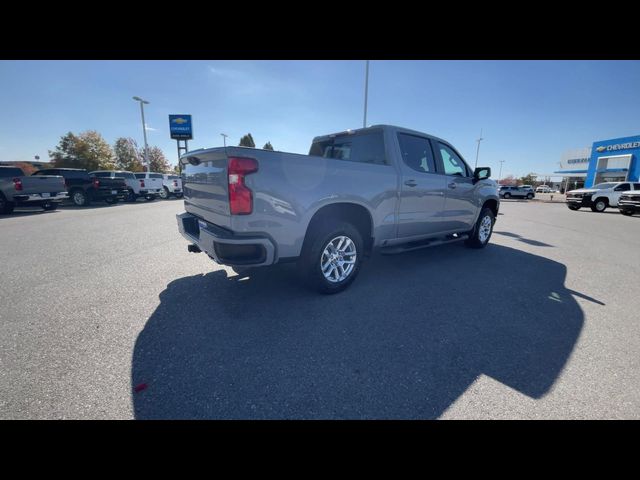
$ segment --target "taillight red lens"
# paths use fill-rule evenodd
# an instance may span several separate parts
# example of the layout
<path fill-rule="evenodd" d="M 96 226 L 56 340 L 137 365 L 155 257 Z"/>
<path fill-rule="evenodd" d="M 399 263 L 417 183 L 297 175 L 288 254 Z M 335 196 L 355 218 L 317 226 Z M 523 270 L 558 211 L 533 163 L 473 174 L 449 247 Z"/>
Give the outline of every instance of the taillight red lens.
<path fill-rule="evenodd" d="M 15 190 L 18 191 L 22 191 L 23 189 L 23 187 L 22 182 L 20 178 L 13 178 L 14 186 Z"/>
<path fill-rule="evenodd" d="M 144 188 L 145 186 L 144 179 L 139 179 L 140 183 L 140 187 Z"/>
<path fill-rule="evenodd" d="M 258 170 L 258 162 L 254 159 L 248 158 L 230 157 L 228 167 L 228 183 L 229 191 L 230 213 L 236 215 L 245 215 L 252 213 L 252 192 L 245 184 L 245 176 Z"/>
<path fill-rule="evenodd" d="M 93 187 L 97 189 L 98 187 L 99 189 L 100 184 L 99 180 L 96 178 L 94 178 L 93 181 Z"/>

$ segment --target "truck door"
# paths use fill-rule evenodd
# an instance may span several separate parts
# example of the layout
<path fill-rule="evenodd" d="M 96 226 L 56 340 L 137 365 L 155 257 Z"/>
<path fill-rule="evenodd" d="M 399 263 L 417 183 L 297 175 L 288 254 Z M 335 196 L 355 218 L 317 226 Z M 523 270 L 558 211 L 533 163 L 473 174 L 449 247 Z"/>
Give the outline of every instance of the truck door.
<path fill-rule="evenodd" d="M 398 133 L 397 138 L 401 159 L 400 163 L 401 177 L 398 225 L 398 237 L 408 237 L 426 235 L 441 232 L 443 228 L 443 213 L 445 194 L 445 176 L 436 173 L 434 155 L 430 140 L 424 137 L 402 133 Z"/>
<path fill-rule="evenodd" d="M 461 157 L 451 146 L 438 141 L 434 143 L 436 154 L 436 160 L 439 164 L 439 170 L 445 174 L 446 190 L 444 212 L 447 231 L 463 231 L 472 229 L 479 206 L 475 194 L 476 186 L 473 182 L 473 173 Z M 517 191 L 511 194 L 517 195 Z"/>
<path fill-rule="evenodd" d="M 631 190 L 631 184 L 629 183 L 623 183 L 615 187 L 613 192 L 610 196 L 611 199 L 610 206 L 614 207 L 617 206 L 619 200 L 621 195 L 625 192 Z"/>

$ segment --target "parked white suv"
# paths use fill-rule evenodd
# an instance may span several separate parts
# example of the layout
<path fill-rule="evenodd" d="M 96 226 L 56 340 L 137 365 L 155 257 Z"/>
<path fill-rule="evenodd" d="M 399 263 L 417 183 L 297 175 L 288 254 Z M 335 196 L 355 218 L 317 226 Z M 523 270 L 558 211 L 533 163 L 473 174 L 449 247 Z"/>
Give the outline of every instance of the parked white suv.
<path fill-rule="evenodd" d="M 163 189 L 163 174 L 154 172 L 140 172 L 135 174 L 135 176 L 138 180 L 140 184 L 140 192 L 137 196 L 144 196 L 149 201 L 159 197 Z"/>
<path fill-rule="evenodd" d="M 183 197 L 182 180 L 179 175 L 171 174 L 163 174 L 163 189 L 160 194 L 160 198 L 166 199 L 172 196 L 179 198 Z"/>
<path fill-rule="evenodd" d="M 568 208 L 575 211 L 583 207 L 590 207 L 593 212 L 602 212 L 609 207 L 617 207 L 620 196 L 624 193 L 629 191 L 640 190 L 640 184 L 628 182 L 604 182 L 596 185 L 590 188 L 583 188 L 567 192 L 566 196 L 566 200 Z"/>
<path fill-rule="evenodd" d="M 537 193 L 551 193 L 551 188 L 547 185 L 541 185 L 537 187 L 535 191 Z"/>

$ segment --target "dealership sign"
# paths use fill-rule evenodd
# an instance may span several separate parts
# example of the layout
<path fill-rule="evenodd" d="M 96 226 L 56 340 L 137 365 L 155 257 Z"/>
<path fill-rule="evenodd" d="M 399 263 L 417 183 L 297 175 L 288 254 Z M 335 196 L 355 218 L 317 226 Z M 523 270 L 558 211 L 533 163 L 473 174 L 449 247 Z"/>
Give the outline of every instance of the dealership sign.
<path fill-rule="evenodd" d="M 172 139 L 183 139 L 188 140 L 193 138 L 192 133 L 192 126 L 191 115 L 169 115 L 170 129 L 170 134 Z"/>
<path fill-rule="evenodd" d="M 611 151 L 624 150 L 629 149 L 640 148 L 640 141 L 630 142 L 605 146 L 600 146 L 596 148 L 597 152 Z"/>

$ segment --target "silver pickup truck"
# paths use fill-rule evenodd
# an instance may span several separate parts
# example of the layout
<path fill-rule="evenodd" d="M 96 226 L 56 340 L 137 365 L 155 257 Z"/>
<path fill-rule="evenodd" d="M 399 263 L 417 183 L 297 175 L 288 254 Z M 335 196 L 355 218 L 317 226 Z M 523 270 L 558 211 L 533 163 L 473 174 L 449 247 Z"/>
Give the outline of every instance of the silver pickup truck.
<path fill-rule="evenodd" d="M 490 179 L 490 169 L 486 167 L 471 170 L 462 157 L 448 142 L 424 133 L 388 125 L 378 125 L 314 138 L 308 155 L 304 155 L 242 147 L 213 148 L 188 152 L 179 159 L 182 165 L 185 212 L 177 215 L 179 232 L 191 243 L 187 248 L 192 252 L 204 251 L 217 263 L 241 268 L 269 265 L 296 260 L 304 278 L 322 293 L 335 293 L 347 287 L 357 276 L 363 259 L 375 249 L 385 253 L 396 253 L 463 240 L 472 248 L 483 248 L 490 239 L 500 204 L 496 182 Z"/>
<path fill-rule="evenodd" d="M 11 214 L 16 206 L 39 206 L 48 211 L 55 210 L 60 202 L 69 197 L 68 196 L 63 177 L 49 175 L 35 176 L 25 176 L 21 168 L 8 166 L 0 166 L 0 214 Z"/>

